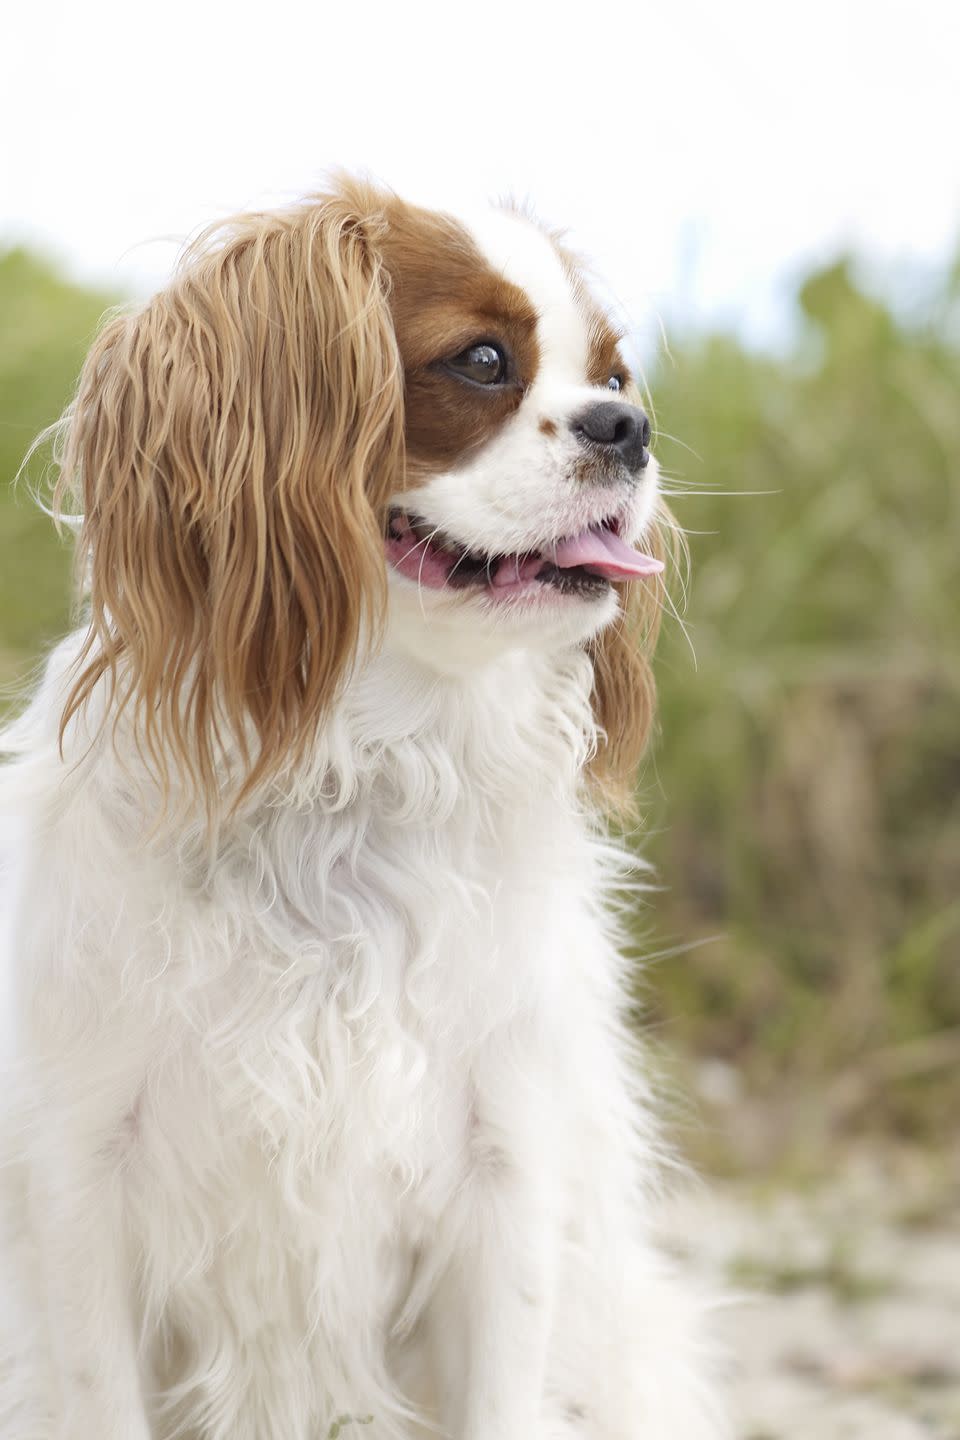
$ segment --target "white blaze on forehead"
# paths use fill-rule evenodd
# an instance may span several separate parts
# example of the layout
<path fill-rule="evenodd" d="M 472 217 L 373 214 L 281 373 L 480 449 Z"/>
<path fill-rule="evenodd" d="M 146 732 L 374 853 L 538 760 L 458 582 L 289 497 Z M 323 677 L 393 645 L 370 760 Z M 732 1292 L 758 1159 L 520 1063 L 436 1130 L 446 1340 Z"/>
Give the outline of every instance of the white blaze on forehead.
<path fill-rule="evenodd" d="M 481 215 L 472 215 L 465 223 L 485 258 L 497 272 L 528 295 L 538 315 L 537 334 L 541 354 L 538 382 L 546 377 L 577 385 L 585 384 L 589 342 L 587 324 L 575 297 L 570 278 L 551 240 L 530 220 L 508 211 L 492 209 Z"/>

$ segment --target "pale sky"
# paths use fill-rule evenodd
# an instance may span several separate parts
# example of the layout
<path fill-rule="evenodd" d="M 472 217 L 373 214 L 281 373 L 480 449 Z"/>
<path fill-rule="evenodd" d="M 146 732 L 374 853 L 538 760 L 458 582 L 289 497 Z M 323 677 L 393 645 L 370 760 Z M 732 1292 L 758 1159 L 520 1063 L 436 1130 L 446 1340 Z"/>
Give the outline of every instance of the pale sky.
<path fill-rule="evenodd" d="M 755 0 L 588 3 L 381 3 L 275 0 L 255 4 L 138 0 L 36 0 L 5 21 L 4 91 L 0 99 L 0 245 L 27 238 L 63 260 L 71 273 L 140 294 L 163 282 L 182 239 L 201 224 L 240 208 L 281 203 L 317 187 L 328 167 L 363 168 L 411 198 L 457 205 L 509 192 L 524 197 L 592 256 L 640 330 L 688 321 L 729 323 L 757 340 L 776 335 L 790 278 L 847 246 L 859 250 L 878 276 L 942 261 L 960 241 L 960 0 Z"/>

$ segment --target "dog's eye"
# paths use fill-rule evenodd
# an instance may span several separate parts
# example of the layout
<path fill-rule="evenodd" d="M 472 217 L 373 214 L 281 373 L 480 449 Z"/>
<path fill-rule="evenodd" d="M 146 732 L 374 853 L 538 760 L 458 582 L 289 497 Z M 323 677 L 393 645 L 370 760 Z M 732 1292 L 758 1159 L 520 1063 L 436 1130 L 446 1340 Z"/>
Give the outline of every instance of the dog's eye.
<path fill-rule="evenodd" d="M 618 374 L 610 375 L 607 384 L 607 388 L 612 391 L 617 392 L 621 391 L 623 387 L 624 381 L 622 376 Z"/>
<path fill-rule="evenodd" d="M 505 355 L 500 347 L 490 342 L 482 342 L 470 346 L 446 362 L 447 367 L 463 378 L 467 379 L 474 383 L 487 386 L 501 383 L 507 376 L 507 363 Z"/>

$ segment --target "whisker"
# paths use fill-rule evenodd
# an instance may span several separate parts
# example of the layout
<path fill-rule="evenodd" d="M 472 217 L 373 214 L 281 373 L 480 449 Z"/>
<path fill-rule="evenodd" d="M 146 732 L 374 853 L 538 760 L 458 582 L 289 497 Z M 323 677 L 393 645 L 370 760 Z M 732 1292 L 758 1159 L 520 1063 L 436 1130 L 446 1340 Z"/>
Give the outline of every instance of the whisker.
<path fill-rule="evenodd" d="M 468 552 L 465 548 L 460 556 L 453 565 L 444 580 L 444 588 L 446 587 L 450 579 L 457 569 L 463 562 L 466 558 Z"/>
<path fill-rule="evenodd" d="M 417 577 L 418 601 L 421 611 L 422 618 L 426 621 L 426 613 L 422 595 L 422 568 L 427 552 L 427 548 L 434 538 L 440 531 L 441 527 L 438 526 L 421 542 L 424 546 L 424 550 L 420 560 Z"/>
<path fill-rule="evenodd" d="M 432 537 L 432 535 L 423 540 L 418 540 L 416 544 L 409 549 L 396 563 L 398 565 L 404 561 L 410 556 L 414 554 L 416 550 L 422 545 L 426 546 Z"/>
<path fill-rule="evenodd" d="M 698 663 L 695 649 L 687 627 L 672 598 L 665 586 L 661 586 L 660 591 L 664 602 L 656 598 L 656 602 L 662 613 L 671 615 L 677 622 L 691 655 L 695 670 L 698 670 Z"/>
<path fill-rule="evenodd" d="M 660 494 L 670 498 L 705 497 L 713 497 L 724 498 L 776 496 L 783 493 L 782 489 L 741 491 L 722 491 L 710 489 L 691 489 L 685 487 L 681 489 L 669 489 L 661 487 Z"/>
<path fill-rule="evenodd" d="M 702 530 L 692 528 L 678 524 L 674 524 L 664 520 L 660 522 L 668 529 L 680 535 L 689 536 L 716 536 L 722 533 L 718 530 Z"/>
<path fill-rule="evenodd" d="M 666 431 L 655 425 L 654 430 L 654 439 L 665 438 L 676 444 L 686 451 L 700 463 L 704 463 L 703 457 L 691 446 L 676 436 L 671 433 Z"/>

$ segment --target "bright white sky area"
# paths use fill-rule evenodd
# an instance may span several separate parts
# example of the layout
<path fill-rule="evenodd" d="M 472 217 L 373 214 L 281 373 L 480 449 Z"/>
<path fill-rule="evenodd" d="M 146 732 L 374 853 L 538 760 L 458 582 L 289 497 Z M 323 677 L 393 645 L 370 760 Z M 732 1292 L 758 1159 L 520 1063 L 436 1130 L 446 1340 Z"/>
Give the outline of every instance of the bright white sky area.
<path fill-rule="evenodd" d="M 713 0 L 600 3 L 382 0 L 260 0 L 257 4 L 140 0 L 37 0 L 6 15 L 0 151 L 0 245 L 27 239 L 62 260 L 70 273 L 139 294 L 164 281 L 182 239 L 201 224 L 240 208 L 281 203 L 319 186 L 328 167 L 365 169 L 411 198 L 453 203 L 511 193 L 526 198 L 594 258 L 640 331 L 720 322 L 763 344 L 782 335 L 790 284 L 811 265 L 853 247 L 879 279 L 916 275 L 948 258 L 960 240 L 960 0 Z"/>

